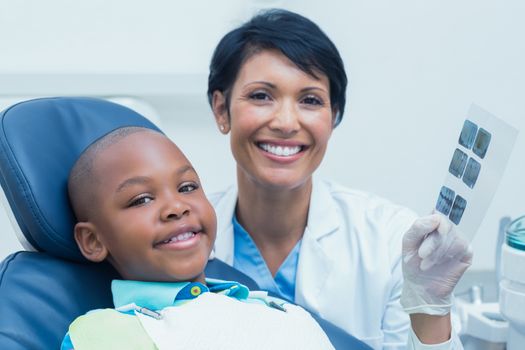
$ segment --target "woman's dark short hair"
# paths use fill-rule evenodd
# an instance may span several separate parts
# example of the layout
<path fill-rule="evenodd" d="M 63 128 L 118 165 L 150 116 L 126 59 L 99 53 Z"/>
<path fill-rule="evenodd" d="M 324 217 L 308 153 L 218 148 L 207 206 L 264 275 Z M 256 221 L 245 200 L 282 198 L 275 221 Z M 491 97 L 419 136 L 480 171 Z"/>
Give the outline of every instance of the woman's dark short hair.
<path fill-rule="evenodd" d="M 300 15 L 283 9 L 272 9 L 258 14 L 241 26 L 231 31 L 222 38 L 215 50 L 211 61 L 208 82 L 208 99 L 211 106 L 213 93 L 218 90 L 225 94 L 228 110 L 229 106 L 231 89 L 244 62 L 255 53 L 268 49 L 279 50 L 300 69 L 313 77 L 318 78 L 315 73 L 320 72 L 326 75 L 329 81 L 331 106 L 337 110 L 334 122 L 334 127 L 340 123 L 345 109 L 347 79 L 342 60 L 336 47 L 321 29 L 315 23 Z"/>

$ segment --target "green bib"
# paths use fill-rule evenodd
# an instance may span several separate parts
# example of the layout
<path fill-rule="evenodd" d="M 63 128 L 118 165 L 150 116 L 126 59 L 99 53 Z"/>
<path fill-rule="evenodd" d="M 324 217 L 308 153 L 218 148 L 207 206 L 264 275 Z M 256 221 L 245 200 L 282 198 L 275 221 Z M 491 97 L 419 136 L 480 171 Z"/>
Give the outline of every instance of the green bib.
<path fill-rule="evenodd" d="M 134 315 L 124 314 L 113 309 L 102 309 L 77 318 L 69 327 L 69 334 L 75 350 L 104 349 L 124 349 L 157 350 L 157 348 L 144 330 L 138 318 Z"/>

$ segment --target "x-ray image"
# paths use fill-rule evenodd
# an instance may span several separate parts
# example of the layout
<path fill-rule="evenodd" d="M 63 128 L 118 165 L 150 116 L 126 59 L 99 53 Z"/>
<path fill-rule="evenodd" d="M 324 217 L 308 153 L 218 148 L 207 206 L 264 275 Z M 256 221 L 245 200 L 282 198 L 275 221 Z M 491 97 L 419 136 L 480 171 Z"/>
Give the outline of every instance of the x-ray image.
<path fill-rule="evenodd" d="M 481 164 L 471 157 L 468 161 L 462 180 L 468 187 L 473 188 L 476 182 L 480 172 L 481 166 Z"/>
<path fill-rule="evenodd" d="M 476 138 L 473 146 L 472 151 L 482 159 L 485 157 L 491 139 L 491 135 L 489 132 L 482 128 L 480 128 Z"/>
<path fill-rule="evenodd" d="M 478 128 L 477 125 L 472 122 L 468 120 L 465 120 L 459 139 L 459 143 L 466 148 L 469 149 L 471 148 L 474 142 Z"/>
<path fill-rule="evenodd" d="M 454 201 L 451 212 L 450 213 L 449 218 L 454 224 L 459 225 L 467 203 L 465 199 L 459 195 L 457 195 Z"/>
<path fill-rule="evenodd" d="M 468 110 L 466 119 L 458 122 L 461 131 L 457 140 L 449 149 L 451 159 L 449 163 L 444 182 L 441 185 L 438 197 L 435 203 L 435 211 L 447 216 L 450 223 L 457 226 L 459 232 L 467 239 L 471 241 L 480 225 L 495 193 L 517 137 L 518 131 L 510 125 L 476 105 L 472 105 Z"/>
<path fill-rule="evenodd" d="M 449 171 L 450 173 L 458 178 L 461 178 L 465 169 L 467 162 L 468 158 L 467 154 L 458 149 L 455 150 L 455 151 L 449 167 Z"/>
<path fill-rule="evenodd" d="M 440 212 L 447 216 L 451 210 L 453 199 L 454 201 L 455 192 L 449 188 L 445 186 L 444 185 L 441 189 L 436 206 L 436 209 Z"/>

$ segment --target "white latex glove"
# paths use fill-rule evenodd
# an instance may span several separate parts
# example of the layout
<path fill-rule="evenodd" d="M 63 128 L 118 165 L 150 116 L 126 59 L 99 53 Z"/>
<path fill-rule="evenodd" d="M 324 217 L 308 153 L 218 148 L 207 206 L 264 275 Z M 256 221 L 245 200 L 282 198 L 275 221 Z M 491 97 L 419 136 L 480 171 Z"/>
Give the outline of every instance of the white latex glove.
<path fill-rule="evenodd" d="M 472 263 L 472 251 L 467 241 L 459 236 L 451 223 L 440 213 L 418 218 L 404 236 L 402 246 L 402 267 L 404 280 L 401 298 L 401 303 L 407 313 L 421 313 L 433 315 L 445 315 L 449 313 L 452 305 L 452 292 L 458 281 L 465 271 Z"/>

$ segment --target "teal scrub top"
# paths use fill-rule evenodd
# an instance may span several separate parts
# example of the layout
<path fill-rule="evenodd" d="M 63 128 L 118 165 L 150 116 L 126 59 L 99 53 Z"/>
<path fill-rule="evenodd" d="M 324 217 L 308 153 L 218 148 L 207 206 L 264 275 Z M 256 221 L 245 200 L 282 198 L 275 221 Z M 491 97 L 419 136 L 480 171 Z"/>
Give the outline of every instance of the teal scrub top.
<path fill-rule="evenodd" d="M 234 231 L 234 267 L 252 278 L 259 286 L 261 290 L 270 291 L 283 298 L 290 301 L 295 302 L 295 288 L 296 276 L 301 240 L 299 240 L 280 267 L 274 278 L 272 275 L 258 248 L 247 231 L 243 228 L 234 215 L 232 220 Z"/>

